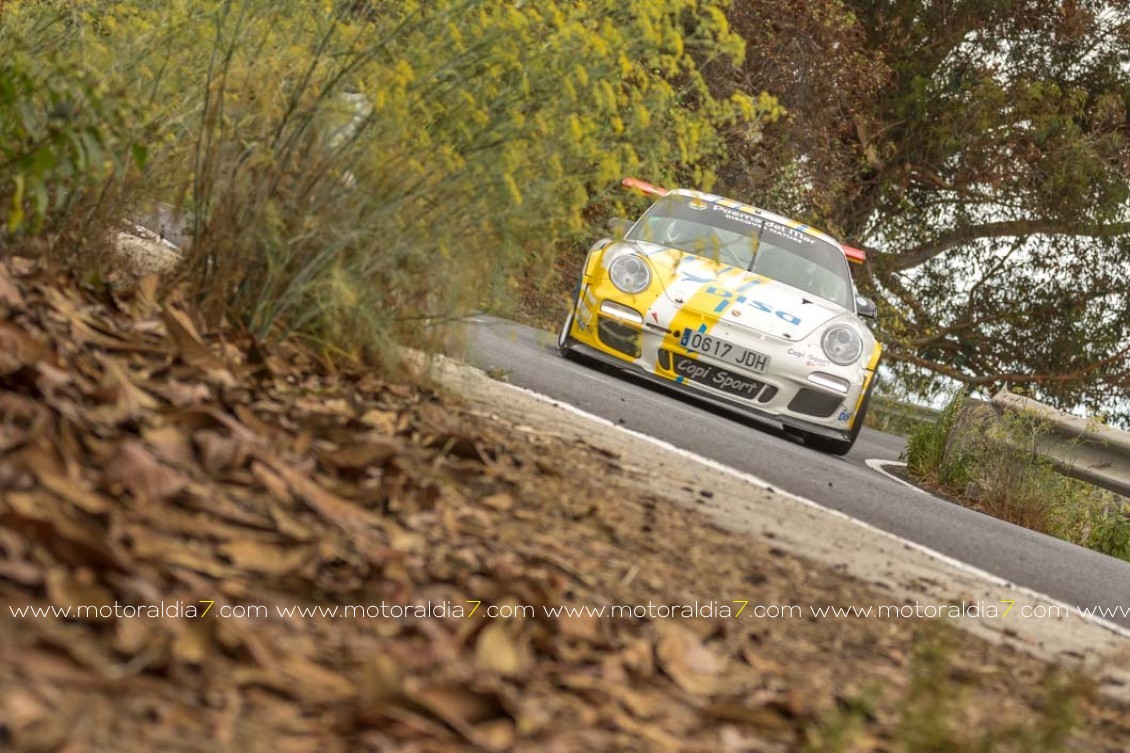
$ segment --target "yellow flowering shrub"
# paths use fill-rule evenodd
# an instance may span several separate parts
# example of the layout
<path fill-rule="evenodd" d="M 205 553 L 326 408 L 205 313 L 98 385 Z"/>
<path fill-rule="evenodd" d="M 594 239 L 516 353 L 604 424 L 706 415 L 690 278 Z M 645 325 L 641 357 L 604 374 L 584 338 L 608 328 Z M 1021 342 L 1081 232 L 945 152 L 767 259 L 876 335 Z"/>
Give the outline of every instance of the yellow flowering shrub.
<path fill-rule="evenodd" d="M 375 341 L 486 305 L 505 292 L 505 280 L 545 263 L 559 243 L 582 236 L 592 206 L 618 202 L 618 181 L 626 175 L 709 188 L 723 151 L 722 131 L 735 124 L 747 129 L 780 113 L 775 100 L 761 92 L 712 97 L 698 69 L 703 60 L 742 59 L 743 43 L 726 25 L 725 0 L 359 0 L 280 4 L 265 0 L 26 0 L 1 6 L 0 42 L 15 50 L 3 69 L 38 80 L 58 80 L 60 70 L 97 78 L 104 99 L 129 103 L 130 119 L 97 124 L 105 149 L 120 152 L 98 181 L 114 183 L 128 200 L 172 203 L 193 218 L 194 240 L 186 273 L 210 313 L 237 315 L 262 336 L 298 329 L 345 348 Z M 0 213 L 12 231 L 28 232 L 27 211 L 51 220 L 49 205 L 27 206 L 27 190 L 16 184 L 28 168 L 15 159 L 15 178 L 0 187 Z M 48 100 L 30 91 L 5 99 L 0 86 L 0 108 L 44 109 Z"/>

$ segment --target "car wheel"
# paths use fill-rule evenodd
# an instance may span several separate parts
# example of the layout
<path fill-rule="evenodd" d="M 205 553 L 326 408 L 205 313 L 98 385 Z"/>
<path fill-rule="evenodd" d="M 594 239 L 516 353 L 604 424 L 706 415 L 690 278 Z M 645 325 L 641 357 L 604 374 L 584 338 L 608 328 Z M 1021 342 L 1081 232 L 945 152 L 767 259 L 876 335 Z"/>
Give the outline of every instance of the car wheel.
<path fill-rule="evenodd" d="M 848 438 L 843 440 L 805 433 L 805 445 L 826 453 L 843 456 L 849 453 L 862 430 L 872 394 L 877 380 L 873 378 L 861 404 L 854 421 Z"/>

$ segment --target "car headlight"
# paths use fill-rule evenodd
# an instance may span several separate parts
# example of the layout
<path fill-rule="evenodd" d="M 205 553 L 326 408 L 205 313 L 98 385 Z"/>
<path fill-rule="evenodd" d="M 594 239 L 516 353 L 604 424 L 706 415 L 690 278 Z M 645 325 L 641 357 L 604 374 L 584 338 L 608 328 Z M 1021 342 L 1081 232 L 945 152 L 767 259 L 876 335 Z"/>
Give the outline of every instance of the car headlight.
<path fill-rule="evenodd" d="M 613 261 L 609 268 L 609 277 L 612 283 L 621 291 L 628 294 L 636 294 L 641 292 L 649 286 L 651 281 L 651 273 L 648 265 L 640 256 L 630 255 L 624 255 Z"/>
<path fill-rule="evenodd" d="M 824 333 L 821 343 L 823 351 L 830 361 L 838 365 L 847 366 L 857 361 L 861 354 L 863 345 L 861 337 L 854 328 L 844 325 L 836 325 L 831 327 Z"/>

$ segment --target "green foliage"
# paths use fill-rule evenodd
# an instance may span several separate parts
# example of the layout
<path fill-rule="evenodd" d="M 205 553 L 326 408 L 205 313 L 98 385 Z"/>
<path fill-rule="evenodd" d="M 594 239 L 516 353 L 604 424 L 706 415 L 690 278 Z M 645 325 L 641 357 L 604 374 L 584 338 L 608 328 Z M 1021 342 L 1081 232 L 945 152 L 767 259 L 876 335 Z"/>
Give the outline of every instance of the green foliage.
<path fill-rule="evenodd" d="M 1086 546 L 1102 553 L 1125 560 L 1130 561 L 1130 504 L 1123 498 L 1113 504 L 1105 505 L 1096 517 L 1086 539 Z"/>
<path fill-rule="evenodd" d="M 1130 306 L 1124 285 L 1130 270 L 1130 11 L 1123 2 L 1051 0 L 874 3 L 867 0 L 815 0 L 803 3 L 736 3 L 729 13 L 735 28 L 758 50 L 737 69 L 715 68 L 715 81 L 757 82 L 774 93 L 790 113 L 752 140 L 730 134 L 731 157 L 722 173 L 721 190 L 803 218 L 855 245 L 869 246 L 870 264 L 858 278 L 862 291 L 878 301 L 885 362 L 892 379 L 931 399 L 953 389 L 955 381 L 990 393 L 1005 385 L 1030 385 L 1042 401 L 1069 409 L 1080 405 L 1130 422 L 1128 404 L 1112 399 L 1130 389 Z"/>
<path fill-rule="evenodd" d="M 933 625 L 919 637 L 912 664 L 911 680 L 897 732 L 898 750 L 907 753 L 926 751 L 961 753 L 989 753 L 993 751 L 1014 751 L 1018 753 L 1065 753 L 1070 750 L 1070 733 L 1078 725 L 1077 702 L 1089 692 L 1090 685 L 1081 675 L 1067 673 L 1058 668 L 1050 668 L 1039 688 L 1041 696 L 1033 723 L 1021 725 L 1003 724 L 975 733 L 960 722 L 961 708 L 966 689 L 952 678 L 950 661 L 954 636 L 939 625 Z"/>
<path fill-rule="evenodd" d="M 278 4 L 264 0 L 114 3 L 110 0 L 26 3 L 4 12 L 4 36 L 30 50 L 46 45 L 77 71 L 98 72 L 109 91 L 127 93 L 140 109 L 131 127 L 146 134 L 147 163 L 130 174 L 135 196 L 180 207 L 192 220 L 193 241 L 185 273 L 208 317 L 235 316 L 261 336 L 297 331 L 352 352 L 406 338 L 416 342 L 436 331 L 432 325 L 511 296 L 517 277 L 548 266 L 559 244 L 584 233 L 587 213 L 627 174 L 709 187 L 724 148 L 723 129 L 756 127 L 780 112 L 771 98 L 738 92 L 716 97 L 706 88 L 697 60 L 741 60 L 744 44 L 727 27 L 723 0 L 509 2 L 505 0 Z M 60 85 L 72 89 L 79 79 L 62 76 Z"/>
<path fill-rule="evenodd" d="M 995 719 L 989 724 L 973 728 L 967 720 L 983 710 L 977 708 L 976 688 L 957 676 L 953 665 L 955 630 L 939 622 L 926 624 L 916 637 L 906 687 L 888 695 L 887 701 L 893 703 L 897 714 L 891 750 L 901 753 L 1001 753 L 1064 753 L 1071 750 L 1071 734 L 1079 725 L 1078 704 L 1093 692 L 1093 684 L 1080 674 L 1053 667 L 1046 672 L 1029 703 L 1031 715 L 1022 721 Z M 874 738 L 868 735 L 884 705 L 875 691 L 860 696 L 848 695 L 840 707 L 806 729 L 806 751 L 813 753 L 844 753 L 855 750 L 869 750 Z"/>
<path fill-rule="evenodd" d="M 108 95 L 94 76 L 48 54 L 40 58 L 15 54 L 0 63 L 0 170 L 5 176 L 0 188 L 0 232 L 10 237 L 22 232 L 37 233 L 68 213 L 85 191 L 96 191 L 103 182 L 121 170 L 128 152 L 125 123 L 128 108 Z M 139 164 L 144 164 L 145 151 L 139 146 L 133 152 Z"/>
<path fill-rule="evenodd" d="M 954 480 L 966 475 L 964 462 L 950 462 L 946 456 L 947 442 L 956 417 L 966 399 L 965 392 L 960 392 L 952 397 L 935 421 L 920 424 L 908 439 L 906 454 L 907 470 L 915 478 L 939 480 L 943 478 Z"/>
<path fill-rule="evenodd" d="M 959 751 L 965 747 L 957 737 L 958 726 L 956 716 L 962 700 L 962 688 L 951 680 L 949 674 L 949 659 L 952 654 L 952 635 L 939 624 L 932 624 L 919 638 L 915 646 L 911 665 L 909 686 L 896 733 L 901 749 L 909 753 L 915 751 Z"/>
<path fill-rule="evenodd" d="M 1006 412 L 999 416 L 991 407 L 970 403 L 960 395 L 950 402 L 936 422 L 919 429 L 909 438 L 906 457 L 909 475 L 995 517 L 1130 561 L 1130 507 L 1125 499 L 1097 487 L 1061 474 L 1040 451 L 1041 438 L 1049 431 L 1044 421 L 1036 416 Z"/>

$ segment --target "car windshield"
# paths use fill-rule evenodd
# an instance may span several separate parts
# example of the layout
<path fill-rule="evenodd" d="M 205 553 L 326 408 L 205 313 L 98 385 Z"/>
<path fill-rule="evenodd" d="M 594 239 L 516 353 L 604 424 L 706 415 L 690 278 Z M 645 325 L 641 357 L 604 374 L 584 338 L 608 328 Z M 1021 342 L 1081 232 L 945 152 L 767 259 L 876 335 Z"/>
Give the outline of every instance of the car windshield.
<path fill-rule="evenodd" d="M 846 259 L 840 250 L 822 239 L 748 212 L 688 196 L 671 195 L 662 198 L 650 207 L 627 235 L 627 239 L 656 243 L 754 272 L 833 302 L 845 308 L 852 309 L 852 283 Z"/>

